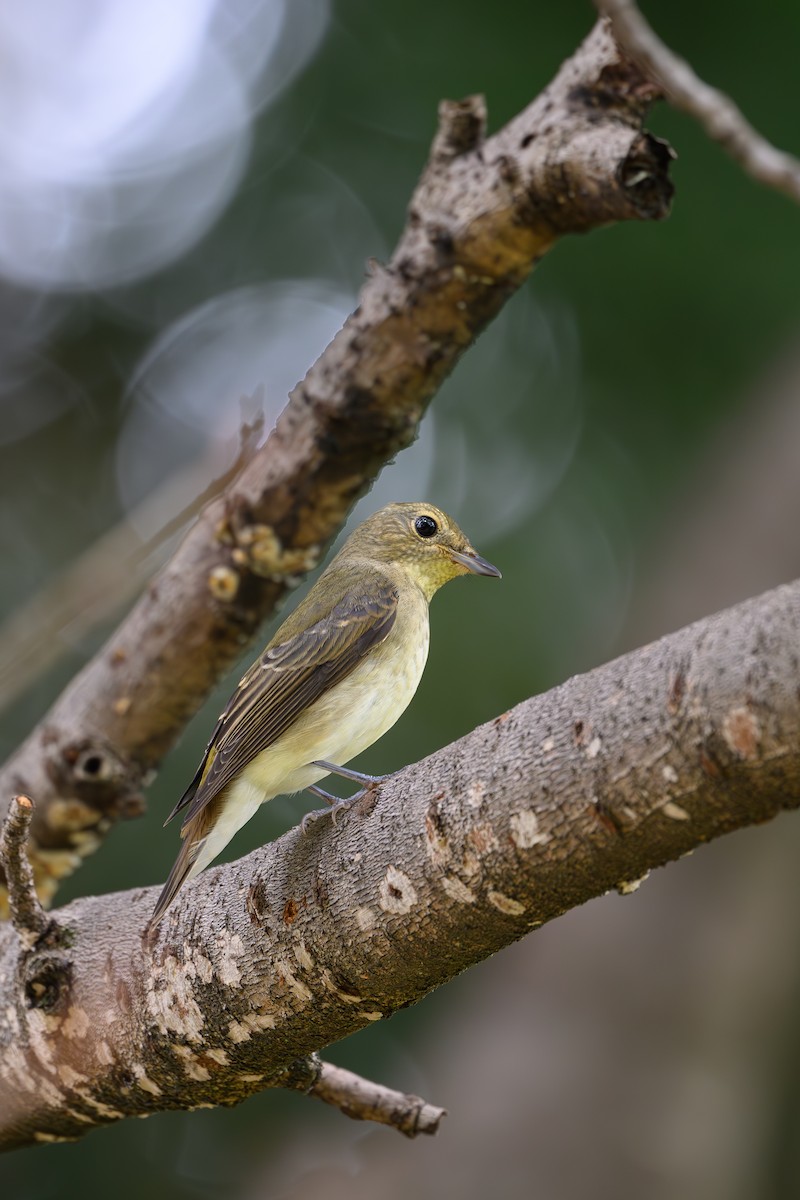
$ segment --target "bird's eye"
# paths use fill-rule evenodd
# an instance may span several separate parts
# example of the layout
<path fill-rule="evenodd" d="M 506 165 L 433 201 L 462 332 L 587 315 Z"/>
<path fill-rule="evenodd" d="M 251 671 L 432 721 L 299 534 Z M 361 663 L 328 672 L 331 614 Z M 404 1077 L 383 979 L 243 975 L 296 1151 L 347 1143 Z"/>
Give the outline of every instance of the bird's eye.
<path fill-rule="evenodd" d="M 421 515 L 415 519 L 414 526 L 415 530 L 420 537 L 425 538 L 433 537 L 438 531 L 438 526 L 436 521 L 431 517 L 427 515 Z"/>

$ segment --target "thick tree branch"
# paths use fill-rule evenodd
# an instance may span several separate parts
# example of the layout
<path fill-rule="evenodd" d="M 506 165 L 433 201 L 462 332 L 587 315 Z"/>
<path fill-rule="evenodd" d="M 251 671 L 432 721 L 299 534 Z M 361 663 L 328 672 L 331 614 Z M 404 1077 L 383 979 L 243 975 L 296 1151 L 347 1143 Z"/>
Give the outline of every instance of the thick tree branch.
<path fill-rule="evenodd" d="M 800 582 L 711 617 L 528 701 L 395 777 L 338 823 L 294 831 L 236 863 L 211 869 L 184 891 L 149 949 L 141 937 L 158 889 L 82 899 L 53 914 L 47 933 L 26 953 L 10 928 L 0 932 L 0 1145 L 77 1137 L 95 1125 L 160 1109 L 235 1103 L 259 1088 L 281 1085 L 295 1061 L 415 1001 L 462 970 L 567 910 L 614 887 L 626 894 L 650 871 L 713 838 L 800 805 Z"/>
<path fill-rule="evenodd" d="M 559 236 L 622 220 L 657 219 L 667 214 L 671 192 L 668 147 L 641 129 L 645 113 L 657 90 L 621 54 L 602 23 L 563 67 L 549 88 L 499 133 L 485 140 L 481 100 L 442 105 L 440 130 L 410 206 L 407 226 L 387 267 L 376 268 L 362 289 L 359 307 L 294 392 L 269 439 L 222 497 L 211 504 L 106 647 L 62 695 L 48 715 L 0 773 L 0 794 L 23 791 L 37 797 L 31 854 L 41 895 L 50 899 L 59 878 L 75 869 L 115 820 L 142 812 L 141 788 L 224 670 L 301 575 L 316 564 L 352 506 L 385 462 L 413 440 L 430 397 L 467 348 Z"/>
<path fill-rule="evenodd" d="M 687 62 L 675 54 L 657 35 L 632 0 L 595 0 L 595 6 L 600 14 L 608 17 L 617 43 L 663 91 L 673 106 L 694 118 L 712 140 L 718 143 L 756 181 L 781 192 L 800 203 L 800 161 L 767 141 L 748 121 L 730 97 L 703 81 Z"/>

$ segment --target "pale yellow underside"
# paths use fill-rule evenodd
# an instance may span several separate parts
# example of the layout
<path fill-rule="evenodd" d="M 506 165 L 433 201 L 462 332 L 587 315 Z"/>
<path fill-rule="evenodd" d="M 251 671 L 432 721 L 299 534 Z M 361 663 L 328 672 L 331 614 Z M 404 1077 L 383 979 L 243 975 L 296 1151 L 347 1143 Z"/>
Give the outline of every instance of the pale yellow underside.
<path fill-rule="evenodd" d="M 223 807 L 191 871 L 192 877 L 209 864 L 262 804 L 279 795 L 296 793 L 326 777 L 329 773 L 312 764 L 319 758 L 342 766 L 375 742 L 396 722 L 413 698 L 424 670 L 429 646 L 428 600 L 418 589 L 405 587 L 401 592 L 396 622 L 384 643 L 372 650 L 347 678 L 320 698 L 275 743 L 247 765 L 238 779 L 227 788 Z"/>

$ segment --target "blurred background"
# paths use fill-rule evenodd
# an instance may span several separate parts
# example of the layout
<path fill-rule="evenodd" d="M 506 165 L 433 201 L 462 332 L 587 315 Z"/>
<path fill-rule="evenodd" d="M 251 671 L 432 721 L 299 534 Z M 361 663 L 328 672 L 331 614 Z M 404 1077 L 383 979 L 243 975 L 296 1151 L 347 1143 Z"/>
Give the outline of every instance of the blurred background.
<path fill-rule="evenodd" d="M 494 129 L 542 89 L 594 22 L 588 4 L 395 0 L 137 0 L 31 0 L 0 9 L 0 537 L 3 555 L 0 684 L 2 754 L 8 753 L 97 647 L 174 541 L 150 542 L 236 456 L 239 426 L 263 410 L 266 426 L 354 304 L 367 257 L 388 258 L 433 133 L 438 99 L 485 92 Z M 391 771 L 430 752 L 525 697 L 653 637 L 799 574 L 800 211 L 749 180 L 687 120 L 660 106 L 649 125 L 677 148 L 675 214 L 662 225 L 624 225 L 558 245 L 437 396 L 417 443 L 386 470 L 354 519 L 391 499 L 427 497 L 453 512 L 479 548 L 505 571 L 501 586 L 457 586 L 433 605 L 433 650 L 419 696 L 398 726 L 362 760 L 365 770 Z M 407 1197 L 766 1200 L 800 1195 L 800 999 L 798 818 L 734 835 L 655 875 L 632 897 L 609 896 L 568 914 L 403 1013 L 330 1050 L 331 1059 L 450 1109 L 438 1138 L 411 1143 L 292 1094 L 266 1093 L 233 1110 L 161 1115 L 96 1132 L 79 1144 L 36 1148 L 0 1160 L 0 1191 L 11 1200 L 84 1196 L 325 1200 Z M 800 9 L 788 0 L 711 4 L 655 0 L 646 9 L 660 33 L 710 81 L 728 90 L 766 136 L 799 153 L 796 72 Z M 164 880 L 177 840 L 160 825 L 193 770 L 238 667 L 197 718 L 151 788 L 148 817 L 120 827 L 60 892 L 59 900 Z M 303 801 L 275 800 L 231 845 L 233 858 L 299 820 Z"/>

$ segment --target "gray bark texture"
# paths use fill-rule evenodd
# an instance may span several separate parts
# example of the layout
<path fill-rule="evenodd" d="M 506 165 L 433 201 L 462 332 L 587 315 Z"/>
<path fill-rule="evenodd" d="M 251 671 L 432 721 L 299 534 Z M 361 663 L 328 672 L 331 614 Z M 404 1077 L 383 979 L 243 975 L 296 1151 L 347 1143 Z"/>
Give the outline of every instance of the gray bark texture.
<path fill-rule="evenodd" d="M 560 914 L 610 889 L 631 892 L 649 871 L 724 833 L 765 820 L 800 803 L 800 582 L 711 617 L 519 705 L 388 781 L 334 825 L 319 822 L 305 835 L 297 828 L 238 862 L 209 870 L 181 895 L 151 945 L 142 937 L 158 888 L 82 899 L 54 913 L 48 928 L 31 947 L 7 924 L 0 933 L 0 1147 L 78 1137 L 94 1126 L 163 1109 L 235 1103 L 265 1086 L 302 1086 L 315 1051 L 415 1001 L 461 971 Z"/>
<path fill-rule="evenodd" d="M 471 343 L 560 236 L 623 220 L 652 220 L 667 216 L 672 189 L 668 177 L 671 150 L 641 128 L 648 105 L 659 92 L 618 49 L 601 21 L 544 92 L 505 127 L 487 139 L 482 99 L 443 103 L 431 154 L 411 201 L 405 229 L 388 265 L 373 267 L 355 312 L 294 391 L 271 436 L 222 495 L 206 508 L 177 551 L 106 646 L 59 698 L 47 716 L 0 772 L 0 809 L 18 792 L 36 800 L 29 852 L 41 898 L 50 901 L 60 880 L 98 847 L 114 821 L 142 813 L 142 788 L 214 685 L 301 576 L 318 562 L 357 498 L 367 489 L 382 466 L 413 440 L 433 393 Z"/>

